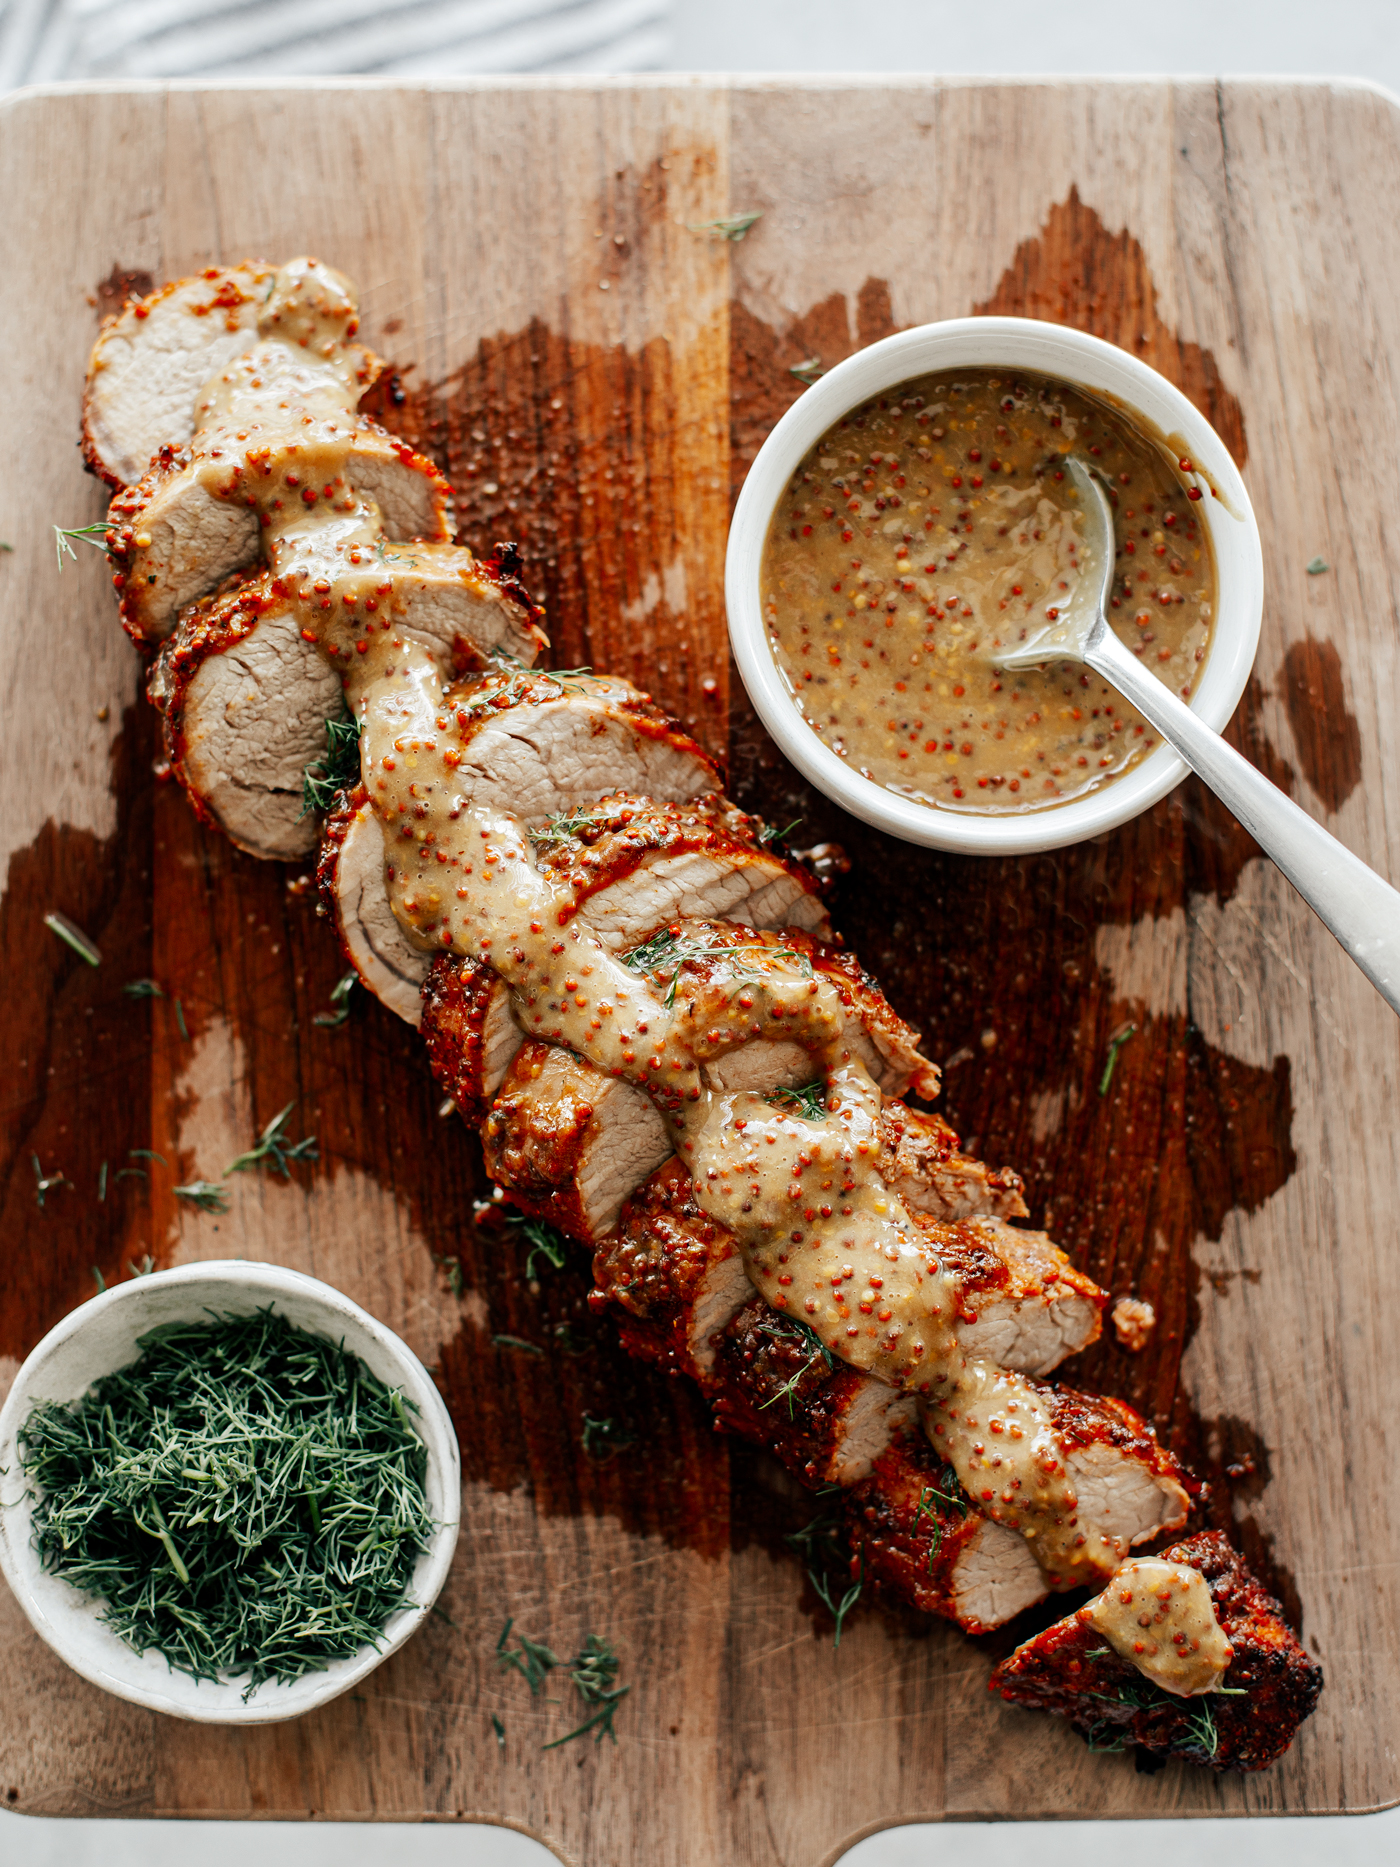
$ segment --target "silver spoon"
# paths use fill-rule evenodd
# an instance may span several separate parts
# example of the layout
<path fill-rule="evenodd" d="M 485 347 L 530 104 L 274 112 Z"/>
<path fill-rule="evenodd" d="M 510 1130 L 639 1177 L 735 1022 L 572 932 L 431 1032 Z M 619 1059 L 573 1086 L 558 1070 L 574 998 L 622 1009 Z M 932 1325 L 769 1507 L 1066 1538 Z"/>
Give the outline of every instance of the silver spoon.
<path fill-rule="evenodd" d="M 1085 461 L 1069 455 L 1063 465 L 1080 496 L 1089 560 L 1065 609 L 1034 636 L 996 659 L 1006 669 L 1021 669 L 1055 660 L 1081 662 L 1111 682 L 1225 803 L 1313 909 L 1394 1010 L 1400 1013 L 1400 895 L 1256 770 L 1147 669 L 1116 636 L 1107 620 L 1107 605 L 1114 578 L 1113 515 L 1104 487 Z"/>

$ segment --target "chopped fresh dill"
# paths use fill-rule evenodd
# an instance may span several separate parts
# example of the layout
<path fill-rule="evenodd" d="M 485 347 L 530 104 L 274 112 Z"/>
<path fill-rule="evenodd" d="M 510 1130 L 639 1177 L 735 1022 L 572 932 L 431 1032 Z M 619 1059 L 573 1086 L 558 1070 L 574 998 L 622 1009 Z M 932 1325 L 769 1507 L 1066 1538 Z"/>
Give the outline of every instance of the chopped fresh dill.
<path fill-rule="evenodd" d="M 98 1197 L 99 1203 L 105 1203 L 108 1180 L 108 1162 L 104 1159 L 100 1166 L 98 1180 Z"/>
<path fill-rule="evenodd" d="M 177 1185 L 173 1190 L 175 1196 L 196 1206 L 202 1211 L 219 1214 L 226 1213 L 229 1209 L 228 1195 L 221 1183 L 200 1180 L 183 1185 Z"/>
<path fill-rule="evenodd" d="M 1186 1719 L 1187 1727 L 1194 1743 L 1210 1760 L 1214 1760 L 1219 1746 L 1219 1736 L 1213 1710 L 1205 1698 L 1198 1700 Z"/>
<path fill-rule="evenodd" d="M 134 999 L 164 998 L 164 992 L 158 983 L 151 979 L 139 979 L 124 983 L 122 990 L 125 995 Z"/>
<path fill-rule="evenodd" d="M 133 1278 L 138 1278 L 150 1275 L 155 1271 L 156 1266 L 154 1258 L 149 1254 L 144 1254 L 138 1264 L 130 1260 L 127 1261 L 127 1269 Z"/>
<path fill-rule="evenodd" d="M 314 812 L 327 813 L 339 792 L 352 788 L 360 782 L 360 727 L 352 717 L 325 720 L 327 749 L 320 759 L 306 766 L 303 776 L 303 806 L 298 819 Z"/>
<path fill-rule="evenodd" d="M 1327 561 L 1320 556 L 1315 556 L 1306 566 L 1307 575 L 1314 576 L 1320 575 L 1328 571 L 1330 567 Z"/>
<path fill-rule="evenodd" d="M 813 1589 L 834 1620 L 833 1650 L 839 1649 L 846 1617 L 856 1605 L 863 1591 L 863 1556 L 859 1576 L 849 1583 L 850 1564 L 841 1534 L 839 1507 L 821 1511 L 801 1530 L 785 1536 L 784 1541 L 802 1557 Z M 843 1578 L 848 1584 L 838 1598 Z"/>
<path fill-rule="evenodd" d="M 109 526 L 106 520 L 75 528 L 66 528 L 54 525 L 57 567 L 60 573 L 63 571 L 65 554 L 76 561 L 77 557 L 71 541 L 80 539 L 102 552 L 105 556 L 110 555 L 105 541 Z"/>
<path fill-rule="evenodd" d="M 829 1373 L 835 1365 L 833 1356 L 812 1329 L 795 1317 L 784 1316 L 775 1311 L 760 1317 L 757 1327 L 774 1341 L 785 1345 L 802 1347 L 808 1351 L 807 1358 L 787 1381 L 782 1384 L 772 1396 L 761 1404 L 760 1412 L 786 1398 L 790 1418 L 794 1417 L 794 1403 L 796 1390 L 805 1376 L 820 1365 Z"/>
<path fill-rule="evenodd" d="M 510 1334 L 499 1334 L 492 1334 L 490 1339 L 493 1346 L 510 1348 L 540 1356 L 544 1355 L 543 1349 L 523 1338 Z"/>
<path fill-rule="evenodd" d="M 464 1276 L 460 1256 L 445 1256 L 433 1254 L 433 1262 L 445 1275 L 449 1289 L 454 1298 L 460 1300 L 464 1293 Z"/>
<path fill-rule="evenodd" d="M 349 1018 L 349 1004 L 351 992 L 358 981 L 358 974 L 352 967 L 338 982 L 331 992 L 331 1003 L 338 1008 L 332 1012 L 315 1014 L 312 1022 L 317 1026 L 329 1029 L 340 1028 Z"/>
<path fill-rule="evenodd" d="M 182 1040 L 189 1043 L 189 1034 L 180 998 L 176 997 L 173 1002 L 177 1025 Z"/>
<path fill-rule="evenodd" d="M 32 1153 L 31 1157 L 36 1185 L 36 1197 L 38 1208 L 44 1210 L 48 1193 L 71 1184 L 61 1171 L 45 1176 L 42 1170 L 38 1155 Z"/>
<path fill-rule="evenodd" d="M 1084 1657 L 1091 1660 L 1108 1657 L 1112 1654 L 1112 1649 L 1107 1646 L 1102 1646 L 1088 1651 Z"/>
<path fill-rule="evenodd" d="M 1107 1719 L 1096 1719 L 1083 1734 L 1087 1747 L 1094 1752 L 1121 1753 L 1126 1747 L 1126 1734 L 1122 1726 L 1117 1726 Z"/>
<path fill-rule="evenodd" d="M 108 1287 L 105 1279 L 99 1267 L 95 1265 L 90 1267 L 96 1283 L 98 1294 L 104 1294 Z"/>
<path fill-rule="evenodd" d="M 553 846 L 575 839 L 584 831 L 596 827 L 605 819 L 606 811 L 596 808 L 572 814 L 565 813 L 552 817 L 540 828 L 527 830 L 531 841 L 538 845 Z"/>
<path fill-rule="evenodd" d="M 793 962 L 801 978 L 813 978 L 813 969 L 807 956 L 791 948 L 758 942 L 738 943 L 711 943 L 667 928 L 660 931 L 623 959 L 629 969 L 643 973 L 670 974 L 669 986 L 663 1002 L 667 1010 L 674 1009 L 682 971 L 686 964 L 708 958 L 725 958 L 750 953 Z M 762 983 L 764 974 L 756 964 L 740 961 L 734 966 L 732 977 L 737 982 Z"/>
<path fill-rule="evenodd" d="M 507 1216 L 506 1223 L 519 1231 L 530 1244 L 531 1248 L 526 1260 L 525 1273 L 527 1280 L 534 1277 L 536 1256 L 542 1256 L 553 1269 L 562 1269 L 567 1261 L 567 1242 L 561 1232 L 547 1222 L 530 1217 L 522 1213 L 512 1213 Z"/>
<path fill-rule="evenodd" d="M 826 1084 L 822 1079 L 817 1079 L 798 1088 L 782 1088 L 769 1092 L 765 1099 L 789 1112 L 809 1121 L 821 1121 L 827 1112 L 826 1099 Z"/>
<path fill-rule="evenodd" d="M 760 845 L 765 846 L 783 841 L 805 820 L 799 816 L 781 829 L 769 824 L 763 824 L 757 833 L 756 840 Z"/>
<path fill-rule="evenodd" d="M 955 1510 L 961 1519 L 967 1517 L 969 1506 L 965 1498 L 955 1491 L 930 1485 L 922 1489 L 910 1533 L 917 1534 L 921 1519 L 928 1514 L 932 1524 L 932 1537 L 928 1558 L 928 1573 L 933 1573 L 935 1559 L 941 1547 L 943 1535 L 943 1525 L 937 1508 L 939 1504 Z M 956 1484 L 956 1479 L 950 1468 L 946 1468 L 943 1481 L 945 1485 Z"/>
<path fill-rule="evenodd" d="M 164 1156 L 154 1150 L 144 1149 L 128 1149 L 128 1157 L 134 1159 L 147 1159 L 159 1161 L 162 1165 L 166 1164 Z"/>
<path fill-rule="evenodd" d="M 795 365 L 789 366 L 789 373 L 796 377 L 809 387 L 826 372 L 818 357 L 811 357 Z"/>
<path fill-rule="evenodd" d="M 505 1726 L 498 1714 L 492 1713 L 490 1722 L 494 1732 L 499 1749 L 505 1751 Z"/>
<path fill-rule="evenodd" d="M 501 1671 L 517 1670 L 526 1680 L 533 1698 L 538 1696 L 549 1673 L 562 1663 L 556 1654 L 547 1646 L 522 1633 L 515 1635 L 517 1645 L 513 1648 L 506 1646 L 515 1622 L 512 1617 L 507 1619 L 498 1639 L 495 1651 L 496 1664 Z"/>
<path fill-rule="evenodd" d="M 762 211 L 725 217 L 698 224 L 688 224 L 688 230 L 694 232 L 714 232 L 727 241 L 740 242 L 762 216 Z"/>
<path fill-rule="evenodd" d="M 1130 1023 L 1119 1031 L 1110 1039 L 1107 1059 L 1100 1079 L 1098 1092 L 1101 1097 L 1106 1095 L 1114 1073 L 1120 1050 L 1136 1033 L 1137 1027 L 1135 1023 Z"/>
<path fill-rule="evenodd" d="M 43 918 L 44 925 L 90 966 L 95 968 L 101 965 L 101 952 L 85 933 L 63 914 L 49 911 Z"/>
<path fill-rule="evenodd" d="M 543 1745 L 545 1750 L 561 1746 L 592 1731 L 597 1744 L 607 1735 L 616 1745 L 617 1740 L 613 1722 L 620 1703 L 630 1691 L 630 1685 L 617 1686 L 615 1682 L 620 1663 L 611 1642 L 591 1633 L 579 1653 L 570 1663 L 570 1679 L 586 1704 L 595 1708 L 583 1722 L 563 1736 Z"/>
<path fill-rule="evenodd" d="M 164 1325 L 140 1339 L 140 1360 L 103 1378 L 76 1406 L 39 1401 L 20 1430 L 21 1461 L 33 1497 L 35 1544 L 47 1568 L 105 1604 L 101 1619 L 139 1652 L 156 1649 L 174 1669 L 198 1679 L 246 1679 L 245 1700 L 267 1679 L 292 1680 L 377 1643 L 389 1616 L 411 1603 L 407 1592 L 415 1562 L 433 1528 L 423 1486 L 427 1458 L 406 1402 L 336 1344 L 292 1326 L 269 1307 L 254 1314 Z"/>
<path fill-rule="evenodd" d="M 600 1464 L 608 1462 L 619 1452 L 635 1444 L 636 1436 L 625 1424 L 611 1417 L 597 1417 L 585 1412 L 582 1417 L 582 1446 L 586 1455 Z"/>
<path fill-rule="evenodd" d="M 295 1104 L 294 1100 L 288 1103 L 266 1126 L 251 1149 L 237 1157 L 225 1171 L 224 1179 L 234 1173 L 259 1168 L 265 1161 L 285 1180 L 290 1180 L 290 1164 L 296 1162 L 314 1161 L 319 1158 L 314 1135 L 290 1145 L 285 1139 L 285 1125 Z"/>

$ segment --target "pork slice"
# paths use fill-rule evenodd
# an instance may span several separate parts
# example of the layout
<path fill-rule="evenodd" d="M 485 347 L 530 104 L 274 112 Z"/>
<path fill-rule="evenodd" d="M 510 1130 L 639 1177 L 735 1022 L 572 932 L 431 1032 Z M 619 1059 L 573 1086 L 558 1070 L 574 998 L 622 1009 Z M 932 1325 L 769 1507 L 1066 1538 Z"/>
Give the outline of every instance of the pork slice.
<path fill-rule="evenodd" d="M 803 1324 L 772 1309 L 762 1297 L 754 1295 L 727 1325 L 718 1345 L 709 1385 L 716 1426 L 770 1450 L 806 1484 L 815 1488 L 830 1484 L 849 1486 L 866 1477 L 898 1431 L 917 1428 L 917 1402 L 859 1370 L 835 1360 Z"/>
<path fill-rule="evenodd" d="M 487 965 L 439 953 L 431 962 L 421 991 L 421 1028 L 434 1078 L 453 1101 L 462 1117 L 475 1127 L 482 1123 L 516 1053 L 527 1040 L 515 1019 L 509 986 Z"/>
<path fill-rule="evenodd" d="M 1162 1446 L 1149 1425 L 1123 1401 L 1062 1386 L 1053 1389 L 1053 1426 L 1066 1450 L 1066 1465 L 1076 1493 L 1081 1521 L 1129 1548 L 1182 1528 L 1192 1504 L 1180 1463 Z"/>
<path fill-rule="evenodd" d="M 769 850 L 759 838 L 761 825 L 714 792 L 683 803 L 624 795 L 602 799 L 590 809 L 549 821 L 534 837 L 538 866 L 574 895 L 575 910 L 606 945 L 616 951 L 635 946 L 658 927 L 677 917 L 741 922 L 754 927 L 793 925 L 824 936 L 829 934 L 829 920 L 810 872 Z"/>
<path fill-rule="evenodd" d="M 137 482 L 161 446 L 181 447 L 193 437 L 195 397 L 207 381 L 256 338 L 257 315 L 277 269 L 260 262 L 248 261 L 230 268 L 211 268 L 194 277 L 178 280 L 144 297 L 136 297 L 104 321 L 89 362 L 83 405 L 83 454 L 90 469 L 114 488 Z"/>
<path fill-rule="evenodd" d="M 118 491 L 109 507 L 107 548 L 120 589 L 122 622 L 134 641 L 156 644 L 168 637 L 183 609 L 261 560 L 261 536 L 256 513 L 244 491 L 237 469 L 187 448 L 177 453 L 166 447 L 136 485 Z M 387 535 L 393 539 L 445 542 L 452 536 L 448 484 L 432 463 L 383 430 L 364 422 L 355 435 L 345 471 L 351 487 L 378 502 Z"/>
<path fill-rule="evenodd" d="M 1046 1582 L 1023 1537 L 980 1516 L 967 1499 L 953 1471 L 917 1436 L 899 1430 L 876 1460 L 869 1475 L 849 1489 L 842 1501 L 843 1523 L 859 1569 L 878 1594 L 954 1622 L 971 1634 L 989 1633 L 1046 1596 Z"/>
<path fill-rule="evenodd" d="M 1023 1643 L 993 1670 L 988 1687 L 1014 1705 L 1064 1716 L 1095 1751 L 1137 1748 L 1225 1770 L 1250 1772 L 1268 1767 L 1288 1749 L 1300 1725 L 1314 1711 L 1324 1677 L 1286 1622 L 1281 1605 L 1263 1588 L 1221 1531 L 1203 1532 L 1163 1551 L 1164 1561 L 1197 1569 L 1207 1581 L 1217 1622 L 1234 1652 L 1222 1683 L 1228 1690 L 1193 1698 L 1177 1697 L 1157 1689 L 1135 1666 L 1112 1650 L 1094 1624 L 1077 1611 Z"/>
<path fill-rule="evenodd" d="M 615 1225 L 625 1198 L 671 1154 L 671 1143 L 661 1116 L 645 1092 L 620 1079 L 604 1075 L 560 1046 L 532 1041 L 516 1051 L 481 1129 L 487 1173 L 524 1209 L 546 1219 L 580 1242 L 594 1244 Z"/>
<path fill-rule="evenodd" d="M 1108 1294 L 1075 1268 L 1044 1232 L 1018 1228 L 992 1217 L 969 1218 L 950 1225 L 916 1216 L 936 1258 L 963 1281 L 963 1298 L 956 1333 L 967 1354 L 991 1360 L 1010 1370 L 1034 1376 L 1047 1375 L 1067 1357 L 1097 1341 Z"/>
<path fill-rule="evenodd" d="M 203 818 L 252 856 L 296 860 L 315 846 L 319 824 L 305 811 L 304 778 L 308 767 L 321 764 L 327 753 L 325 723 L 344 712 L 340 679 L 327 659 L 302 638 L 299 611 L 265 574 L 231 584 L 193 607 L 158 655 L 148 683 L 149 696 L 164 715 L 165 742 L 173 771 Z M 532 654 L 543 639 L 525 606 L 514 596 L 510 572 L 497 576 L 498 557 L 479 562 L 458 547 L 436 547 L 456 560 L 458 568 L 435 582 L 419 569 L 395 568 L 386 574 L 395 587 L 389 601 L 402 629 L 429 643 L 448 670 L 497 650 Z M 360 941 L 342 926 L 347 948 Z"/>
<path fill-rule="evenodd" d="M 430 955 L 411 944 L 393 913 L 385 887 L 383 830 L 362 785 L 344 794 L 327 820 L 317 867 L 317 879 L 323 905 L 336 926 L 342 948 L 363 984 L 391 1011 L 416 1027 L 423 1014 L 422 990 L 430 968 Z M 483 1020 L 489 1021 L 489 1007 L 483 1006 Z M 508 1007 L 510 994 L 501 987 Z"/>
<path fill-rule="evenodd" d="M 1010 1168 L 994 1170 L 960 1151 L 957 1134 L 935 1113 L 914 1110 L 896 1099 L 886 1103 L 881 1116 L 882 1177 L 908 1208 L 946 1222 L 982 1215 L 1011 1220 L 1028 1216 L 1021 1178 Z"/>
<path fill-rule="evenodd" d="M 594 1309 L 615 1309 L 624 1348 L 672 1373 L 685 1373 L 709 1391 L 719 1345 L 725 1328 L 754 1294 L 736 1241 L 728 1229 L 710 1219 L 698 1204 L 689 1172 L 673 1156 L 635 1189 L 623 1206 L 616 1229 L 601 1238 L 594 1259 L 594 1290 L 589 1300 Z"/>
<path fill-rule="evenodd" d="M 886 1094 L 900 1095 L 915 1081 L 928 1093 L 936 1092 L 939 1072 L 918 1050 L 918 1033 L 900 1019 L 871 978 L 836 944 L 819 939 L 799 927 L 770 928 L 680 917 L 668 922 L 633 957 L 639 966 L 687 1007 L 687 1016 L 700 1030 L 728 998 L 737 969 L 802 968 L 833 985 L 845 1015 L 843 1042 Z M 725 1029 L 722 1049 L 707 1050 L 701 1064 L 710 1087 L 768 1089 L 795 1087 L 813 1080 L 818 1070 L 800 1046 L 763 1035 L 746 1041 L 739 1029 Z"/>
<path fill-rule="evenodd" d="M 677 722 L 626 681 L 585 674 L 522 673 L 493 672 L 458 687 L 453 692 L 463 756 L 456 775 L 471 803 L 512 812 L 533 828 L 592 806 L 608 794 L 622 791 L 652 799 L 683 801 L 717 789 L 720 775 L 712 758 Z"/>

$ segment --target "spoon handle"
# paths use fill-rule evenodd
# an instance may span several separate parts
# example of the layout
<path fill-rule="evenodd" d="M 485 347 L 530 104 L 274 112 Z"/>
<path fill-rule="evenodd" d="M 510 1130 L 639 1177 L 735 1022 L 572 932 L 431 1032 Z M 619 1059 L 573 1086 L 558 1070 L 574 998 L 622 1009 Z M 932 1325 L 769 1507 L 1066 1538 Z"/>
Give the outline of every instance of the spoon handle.
<path fill-rule="evenodd" d="M 1400 1013 L 1400 894 L 1264 777 L 1145 668 L 1100 617 L 1083 654 L 1088 665 L 1112 683 L 1162 735 L 1213 790 L 1272 859 L 1392 1007 Z"/>

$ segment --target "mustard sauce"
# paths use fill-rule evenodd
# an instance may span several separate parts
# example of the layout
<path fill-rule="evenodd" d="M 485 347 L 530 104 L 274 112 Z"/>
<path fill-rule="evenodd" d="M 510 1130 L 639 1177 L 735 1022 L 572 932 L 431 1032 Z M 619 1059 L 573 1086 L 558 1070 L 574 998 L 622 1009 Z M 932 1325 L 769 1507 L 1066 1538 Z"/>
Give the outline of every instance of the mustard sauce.
<path fill-rule="evenodd" d="M 1184 1697 L 1203 1695 L 1218 1689 L 1234 1653 L 1219 1624 L 1208 1582 L 1196 1568 L 1149 1557 L 1123 1563 L 1100 1594 L 1078 1611 L 1078 1618 L 1100 1632 L 1114 1651 L 1168 1693 Z"/>

